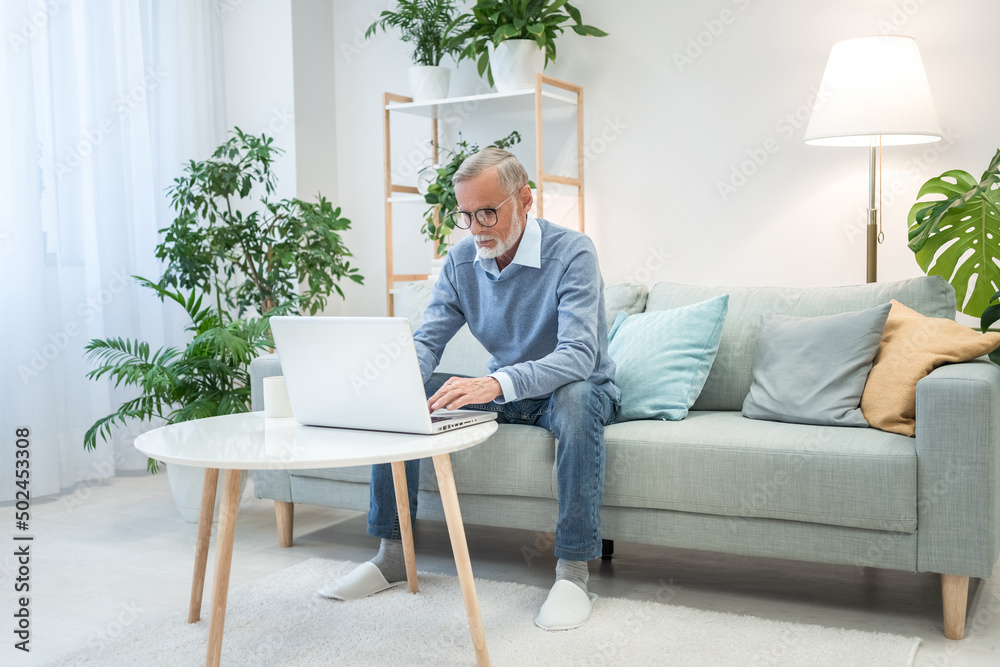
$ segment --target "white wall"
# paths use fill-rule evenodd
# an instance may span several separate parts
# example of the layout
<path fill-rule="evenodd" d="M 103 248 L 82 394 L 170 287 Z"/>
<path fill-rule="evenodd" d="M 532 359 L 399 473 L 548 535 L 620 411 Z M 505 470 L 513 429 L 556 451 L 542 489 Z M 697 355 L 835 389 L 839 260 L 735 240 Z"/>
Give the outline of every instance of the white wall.
<path fill-rule="evenodd" d="M 217 0 L 222 15 L 225 74 L 226 123 L 228 130 L 238 125 L 245 133 L 259 135 L 263 132 L 274 138 L 274 145 L 286 151 L 273 164 L 278 179 L 277 198 L 296 196 L 295 92 L 293 82 L 292 16 L 291 0 Z"/>
<path fill-rule="evenodd" d="M 294 118 L 296 146 L 297 197 L 313 200 L 319 192 L 336 204 L 337 196 L 336 124 L 335 83 L 335 64 L 337 54 L 332 36 L 333 26 L 333 7 L 330 0 L 293 0 L 292 5 L 292 38 L 294 74 Z"/>
<path fill-rule="evenodd" d="M 906 244 L 906 214 L 921 183 L 947 169 L 962 168 L 978 176 L 1000 144 L 1000 126 L 994 121 L 1000 93 L 994 84 L 1000 65 L 1000 45 L 994 35 L 1000 20 L 1000 3 L 992 0 L 840 0 L 831 3 L 788 0 L 636 0 L 613 2 L 577 1 L 585 20 L 612 33 L 603 39 L 565 35 L 559 43 L 559 59 L 546 73 L 585 86 L 585 142 L 591 151 L 586 174 L 587 229 L 596 243 L 607 282 L 632 278 L 648 284 L 665 280 L 709 284 L 834 285 L 865 281 L 864 209 L 867 201 L 867 152 L 863 149 L 813 147 L 802 144 L 805 123 L 832 44 L 845 38 L 888 31 L 917 38 L 946 139 L 934 145 L 886 148 L 883 159 L 885 243 L 880 246 L 879 280 L 893 280 L 922 274 Z M 384 314 L 384 244 L 381 92 L 408 93 L 409 47 L 388 34 L 364 41 L 364 29 L 389 3 L 385 0 L 332 0 L 338 202 L 354 224 L 346 239 L 366 280 L 365 287 L 348 286 L 344 314 Z M 287 94 L 281 69 L 258 53 L 241 66 L 254 69 L 254 92 L 274 86 L 273 98 L 254 105 L 264 115 Z M 724 197 L 719 189 L 752 154 L 758 155 L 770 139 L 766 160 Z M 452 95 L 469 94 L 482 85 L 471 62 L 464 62 L 453 76 Z M 412 234 L 399 251 L 405 261 L 425 262 L 418 238 Z M 402 129 L 398 154 L 405 154 L 426 130 L 418 125 Z M 267 15 L 246 18 L 274 30 Z M 235 93 L 226 100 L 250 104 L 248 96 Z M 246 0 L 232 16 L 262 2 Z M 419 209 L 412 213 L 411 235 L 419 224 Z M 309 168 L 300 163 L 300 179 L 310 178 Z M 689 49 L 690 63 L 676 61 Z M 426 266 L 404 266 L 400 270 L 426 270 Z"/>

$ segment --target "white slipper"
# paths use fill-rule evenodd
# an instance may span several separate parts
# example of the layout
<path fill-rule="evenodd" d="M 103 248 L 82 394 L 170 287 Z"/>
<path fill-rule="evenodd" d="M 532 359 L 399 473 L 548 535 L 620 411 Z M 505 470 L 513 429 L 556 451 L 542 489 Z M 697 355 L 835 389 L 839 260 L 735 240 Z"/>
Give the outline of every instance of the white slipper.
<path fill-rule="evenodd" d="M 562 630 L 575 628 L 584 624 L 590 615 L 593 602 L 599 597 L 593 593 L 585 593 L 578 585 L 566 580 L 558 580 L 552 587 L 535 620 L 536 627 L 546 630 Z"/>
<path fill-rule="evenodd" d="M 370 562 L 365 562 L 346 575 L 321 587 L 317 592 L 325 597 L 346 601 L 362 598 L 380 591 L 406 583 L 406 580 L 390 583 L 386 580 L 377 566 Z"/>

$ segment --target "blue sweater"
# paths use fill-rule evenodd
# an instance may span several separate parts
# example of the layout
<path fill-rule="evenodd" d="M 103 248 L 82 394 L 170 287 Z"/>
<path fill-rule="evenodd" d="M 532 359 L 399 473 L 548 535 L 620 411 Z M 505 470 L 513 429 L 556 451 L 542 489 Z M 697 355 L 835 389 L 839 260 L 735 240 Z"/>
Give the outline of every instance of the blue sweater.
<path fill-rule="evenodd" d="M 514 261 L 496 276 L 482 265 L 496 266 L 491 260 L 480 264 L 472 236 L 462 239 L 449 251 L 420 326 L 413 338 L 425 383 L 439 363 L 444 347 L 465 322 L 473 334 L 492 356 L 488 367 L 504 388 L 503 397 L 495 400 L 499 403 L 516 399 L 548 397 L 556 389 L 571 382 L 585 380 L 598 384 L 616 402 L 620 400 L 620 391 L 613 383 L 615 366 L 608 353 L 608 346 L 603 283 L 593 242 L 583 234 L 537 218 L 540 239 L 537 262 L 518 263 L 523 246 L 531 245 L 527 226 Z M 528 227 L 537 219 L 527 218 Z"/>

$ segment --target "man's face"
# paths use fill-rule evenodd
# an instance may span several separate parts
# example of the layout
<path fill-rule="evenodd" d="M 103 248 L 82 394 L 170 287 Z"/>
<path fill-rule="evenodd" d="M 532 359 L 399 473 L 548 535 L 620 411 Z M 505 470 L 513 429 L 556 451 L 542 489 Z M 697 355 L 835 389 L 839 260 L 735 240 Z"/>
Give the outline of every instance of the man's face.
<path fill-rule="evenodd" d="M 503 255 L 519 240 L 522 231 L 525 212 L 523 205 L 524 192 L 512 196 L 501 188 L 495 167 L 491 167 L 473 178 L 455 183 L 455 195 L 461 210 L 474 213 L 480 209 L 497 207 L 497 223 L 491 227 L 484 227 L 473 216 L 470 231 L 474 237 L 478 255 L 487 258 L 494 258 Z M 527 194 L 530 208 L 530 190 Z"/>

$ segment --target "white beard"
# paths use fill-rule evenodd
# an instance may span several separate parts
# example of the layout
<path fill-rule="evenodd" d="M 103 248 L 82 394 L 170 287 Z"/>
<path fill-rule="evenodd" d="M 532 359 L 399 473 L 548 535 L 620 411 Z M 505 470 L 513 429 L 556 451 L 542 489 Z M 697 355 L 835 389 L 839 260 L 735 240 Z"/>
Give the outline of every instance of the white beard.
<path fill-rule="evenodd" d="M 483 235 L 474 235 L 474 240 L 479 241 L 495 240 L 496 242 L 492 248 L 489 248 L 477 246 L 477 255 L 482 259 L 494 259 L 501 256 L 514 246 L 521 234 L 523 227 L 523 221 L 518 217 L 516 208 L 512 215 L 510 229 L 508 234 L 503 240 L 498 240 L 494 237 Z"/>

